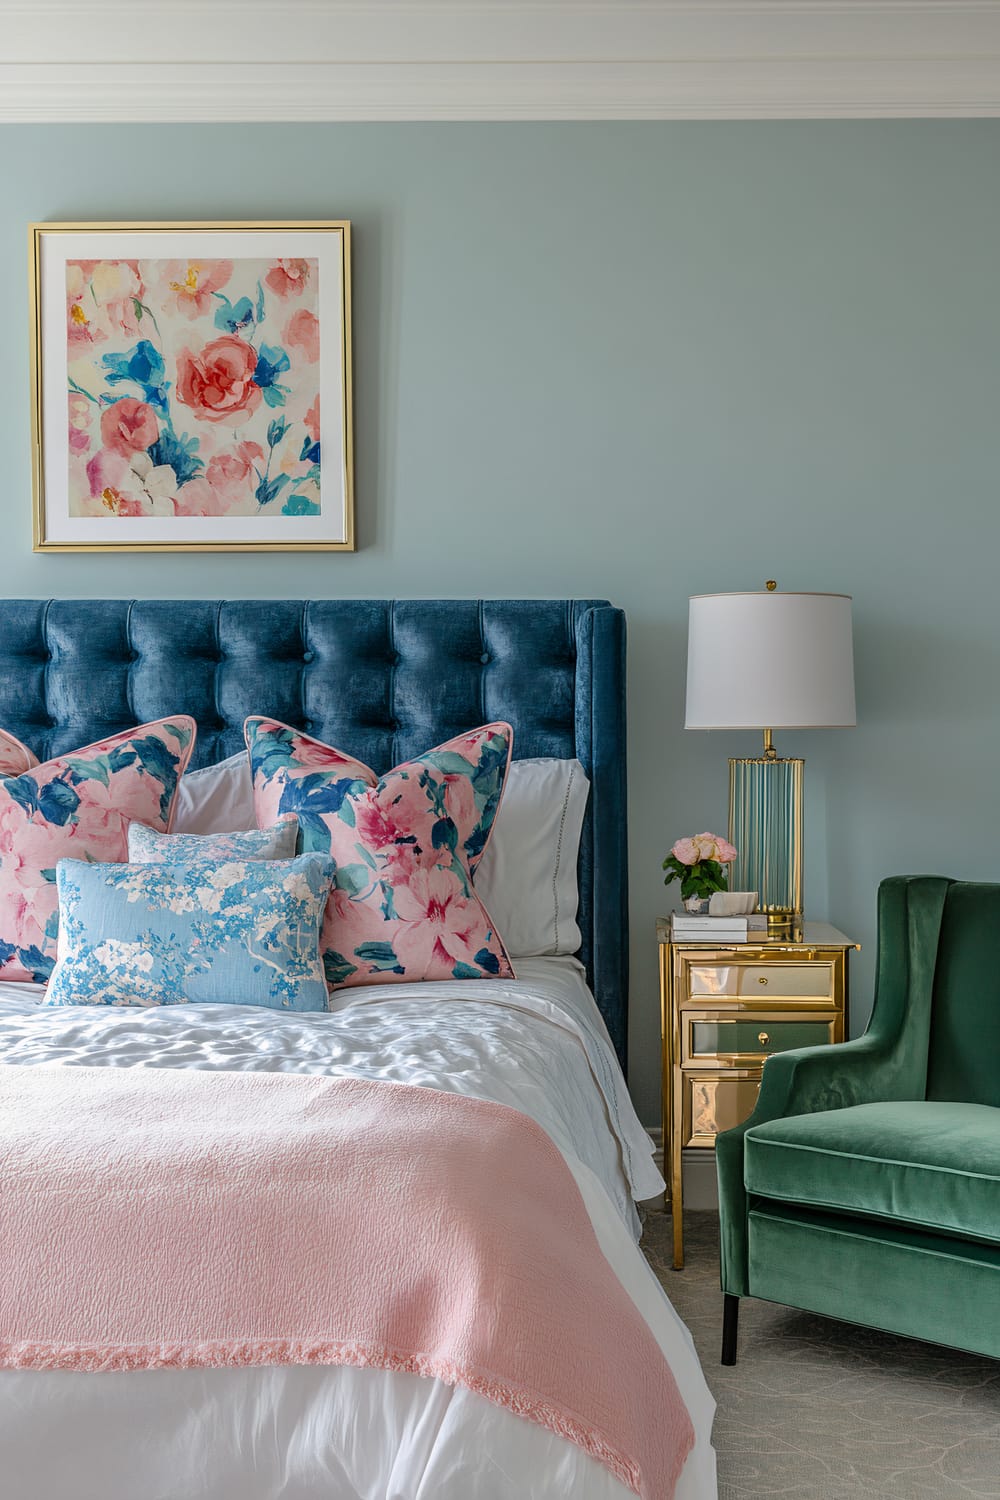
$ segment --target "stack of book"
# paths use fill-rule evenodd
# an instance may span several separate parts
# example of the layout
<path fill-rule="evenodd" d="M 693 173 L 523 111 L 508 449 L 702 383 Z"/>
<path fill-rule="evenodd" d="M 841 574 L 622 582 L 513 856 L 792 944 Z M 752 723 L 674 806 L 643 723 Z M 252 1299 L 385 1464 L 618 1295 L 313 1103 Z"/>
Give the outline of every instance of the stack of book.
<path fill-rule="evenodd" d="M 673 913 L 671 921 L 671 936 L 674 941 L 698 941 L 728 943 L 746 943 L 754 918 L 746 916 L 726 916 L 694 915 L 682 911 Z"/>

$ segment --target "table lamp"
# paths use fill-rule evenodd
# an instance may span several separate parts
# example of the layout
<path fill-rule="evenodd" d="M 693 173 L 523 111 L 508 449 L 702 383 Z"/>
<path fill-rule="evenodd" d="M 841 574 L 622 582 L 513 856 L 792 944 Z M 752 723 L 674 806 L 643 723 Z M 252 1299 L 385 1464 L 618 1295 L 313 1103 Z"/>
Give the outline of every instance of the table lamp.
<path fill-rule="evenodd" d="M 846 727 L 856 725 L 850 595 L 780 592 L 772 579 L 763 591 L 692 596 L 689 601 L 686 729 L 762 729 L 763 756 L 730 760 L 728 837 L 739 852 L 728 877 L 730 888 L 758 892 L 757 910 L 767 914 L 769 929 L 789 928 L 802 917 L 803 758 L 779 758 L 771 740 L 775 728 Z"/>

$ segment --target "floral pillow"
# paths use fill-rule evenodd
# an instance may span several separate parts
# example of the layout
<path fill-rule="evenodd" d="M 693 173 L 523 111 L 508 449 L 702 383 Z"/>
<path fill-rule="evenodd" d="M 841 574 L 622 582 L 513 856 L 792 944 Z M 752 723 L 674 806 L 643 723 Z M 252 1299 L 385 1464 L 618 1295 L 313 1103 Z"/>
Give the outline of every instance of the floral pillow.
<path fill-rule="evenodd" d="M 21 742 L 14 736 L 0 728 L 0 777 L 17 776 L 38 765 L 37 757 Z"/>
<path fill-rule="evenodd" d="M 178 833 L 165 835 L 141 823 L 131 823 L 128 832 L 128 860 L 132 863 L 220 862 L 226 860 L 270 861 L 291 858 L 295 853 L 297 830 L 293 823 L 281 822 L 268 829 L 203 835 Z"/>
<path fill-rule="evenodd" d="M 47 982 L 55 960 L 58 922 L 56 868 L 60 857 L 92 862 L 126 861 L 128 824 L 137 819 L 164 833 L 170 829 L 179 781 L 193 750 L 196 728 L 193 718 L 180 715 L 128 730 L 80 750 L 53 759 L 18 776 L 0 779 L 0 980 Z"/>
<path fill-rule="evenodd" d="M 319 948 L 319 933 L 330 887 L 332 860 L 317 854 L 282 861 L 232 860 L 220 863 L 96 864 L 61 859 L 57 868 L 60 925 L 57 960 L 45 998 L 48 1005 L 161 1005 L 200 1001 L 251 1005 L 302 1012 L 327 1010 L 328 994 Z"/>
<path fill-rule="evenodd" d="M 259 824 L 294 817 L 300 826 L 300 848 L 331 854 L 336 868 L 320 944 L 330 988 L 389 982 L 514 976 L 507 953 L 486 909 L 473 890 L 471 876 L 485 850 L 499 806 L 511 753 L 513 730 L 505 723 L 493 723 L 458 737 L 379 777 L 365 765 L 277 721 L 250 717 L 245 726 Z"/>

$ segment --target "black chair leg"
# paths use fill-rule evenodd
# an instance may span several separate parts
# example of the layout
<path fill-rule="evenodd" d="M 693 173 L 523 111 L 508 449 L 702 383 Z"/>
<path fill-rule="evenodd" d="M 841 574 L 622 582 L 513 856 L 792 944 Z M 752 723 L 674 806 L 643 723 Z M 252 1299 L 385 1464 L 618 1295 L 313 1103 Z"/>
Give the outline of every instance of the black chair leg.
<path fill-rule="evenodd" d="M 734 1366 L 737 1358 L 738 1325 L 740 1300 L 738 1296 L 726 1293 L 724 1299 L 723 1329 L 721 1363 L 725 1366 Z"/>

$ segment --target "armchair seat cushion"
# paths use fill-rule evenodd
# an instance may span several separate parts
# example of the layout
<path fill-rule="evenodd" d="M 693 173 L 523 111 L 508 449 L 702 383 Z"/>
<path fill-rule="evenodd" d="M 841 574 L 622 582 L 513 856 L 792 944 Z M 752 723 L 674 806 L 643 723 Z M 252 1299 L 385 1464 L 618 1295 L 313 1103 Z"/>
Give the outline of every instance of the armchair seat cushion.
<path fill-rule="evenodd" d="M 750 1194 L 823 1210 L 886 1218 L 915 1227 L 1000 1242 L 1000 1109 L 986 1105 L 929 1101 L 876 1103 L 776 1119 L 750 1128 L 745 1137 L 745 1185 Z"/>

